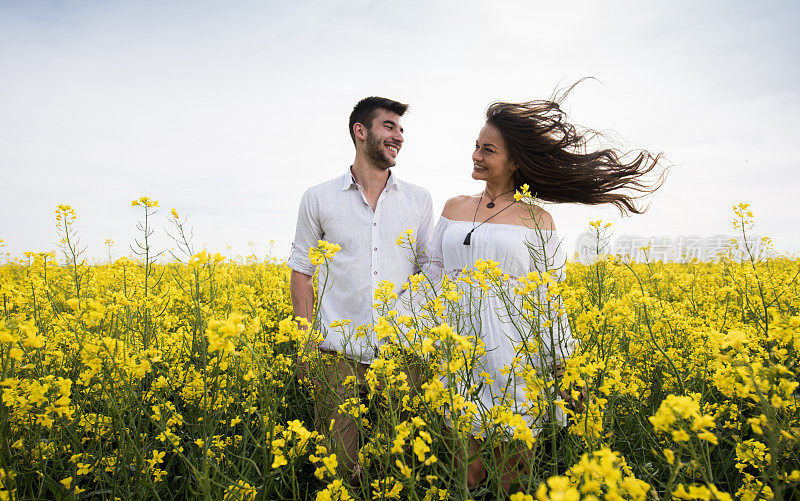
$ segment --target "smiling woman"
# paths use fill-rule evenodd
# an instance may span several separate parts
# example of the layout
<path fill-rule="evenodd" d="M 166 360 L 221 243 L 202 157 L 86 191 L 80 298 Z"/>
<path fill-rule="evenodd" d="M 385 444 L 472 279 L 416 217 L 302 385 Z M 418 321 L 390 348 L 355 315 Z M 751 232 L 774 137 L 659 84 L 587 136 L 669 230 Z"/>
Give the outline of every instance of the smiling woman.
<path fill-rule="evenodd" d="M 480 409 L 490 409 L 501 401 L 504 388 L 523 388 L 514 373 L 503 373 L 503 367 L 512 367 L 521 347 L 531 345 L 540 347 L 530 365 L 539 369 L 541 378 L 558 378 L 564 360 L 572 354 L 574 344 L 568 322 L 560 306 L 547 309 L 547 322 L 537 323 L 525 314 L 522 303 L 510 308 L 502 302 L 504 297 L 514 297 L 514 284 L 533 273 L 562 280 L 566 259 L 549 212 L 534 204 L 536 198 L 548 201 L 590 204 L 611 203 L 621 210 L 636 213 L 642 212 L 633 204 L 635 199 L 656 189 L 662 179 L 651 185 L 641 178 L 657 167 L 660 155 L 642 151 L 627 163 L 622 160 L 626 155 L 612 149 L 586 150 L 587 137 L 596 135 L 591 131 L 582 132 L 568 121 L 559 104 L 571 88 L 552 100 L 517 103 L 496 102 L 487 108 L 486 121 L 478 136 L 472 158 L 473 163 L 472 178 L 486 182 L 481 194 L 454 197 L 448 200 L 435 230 L 431 258 L 437 274 L 446 273 L 454 279 L 463 270 L 473 270 L 477 263 L 492 263 L 509 276 L 507 291 L 483 298 L 479 308 L 469 308 L 472 298 L 481 296 L 481 291 L 472 287 L 461 297 L 466 302 L 461 305 L 471 318 L 458 333 L 480 339 L 487 347 L 479 363 L 493 383 L 474 391 L 463 388 L 466 398 L 472 398 Z M 532 430 L 540 429 L 544 416 L 542 410 L 528 407 L 530 400 L 528 393 L 511 391 L 515 411 L 523 415 Z M 468 468 L 468 486 L 476 486 L 485 476 L 484 459 L 477 453 Z M 518 467 L 502 471 L 501 483 L 505 491 L 520 474 Z M 469 451 L 478 451 L 481 445 L 473 438 Z M 542 294 L 551 297 L 548 285 L 542 285 Z M 529 459 L 521 452 L 517 463 L 526 463 Z M 563 393 L 568 402 L 572 400 L 570 393 Z M 572 402 L 577 409 L 581 402 Z"/>

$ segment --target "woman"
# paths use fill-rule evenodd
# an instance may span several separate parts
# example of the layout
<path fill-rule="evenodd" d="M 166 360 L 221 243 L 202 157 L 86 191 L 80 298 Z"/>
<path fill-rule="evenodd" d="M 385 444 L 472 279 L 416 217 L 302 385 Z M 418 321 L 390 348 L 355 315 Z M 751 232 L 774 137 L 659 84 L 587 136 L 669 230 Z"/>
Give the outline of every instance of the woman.
<path fill-rule="evenodd" d="M 474 280 L 466 287 L 460 301 L 465 316 L 456 328 L 460 334 L 477 336 L 487 345 L 478 365 L 470 372 L 483 374 L 485 383 L 472 388 L 471 397 L 485 412 L 504 399 L 513 411 L 524 415 L 531 430 L 538 430 L 546 416 L 531 405 L 530 396 L 519 376 L 504 369 L 512 366 L 520 353 L 535 353 L 528 360 L 545 379 L 560 376 L 561 361 L 570 355 L 574 345 L 565 316 L 556 303 L 545 299 L 546 284 L 540 287 L 528 316 L 520 298 L 513 290 L 529 272 L 549 273 L 560 279 L 566 258 L 560 246 L 551 214 L 528 199 L 516 200 L 515 193 L 527 185 L 536 199 L 551 202 L 593 204 L 611 203 L 624 212 L 641 213 L 634 203 L 634 199 L 656 189 L 661 183 L 647 184 L 641 179 L 658 164 L 660 156 L 643 151 L 626 163 L 620 153 L 612 149 L 586 150 L 586 140 L 595 133 L 581 130 L 568 123 L 559 103 L 568 92 L 559 99 L 518 103 L 497 102 L 488 107 L 485 124 L 478 135 L 473 156 L 472 178 L 486 183 L 479 194 L 458 196 L 447 201 L 435 231 L 431 254 L 433 266 L 454 278 L 464 269 L 470 270 L 479 259 L 496 261 L 509 279 L 497 281 L 495 288 L 477 298 Z M 473 487 L 487 475 L 479 455 L 468 467 L 468 486 Z M 518 473 L 518 465 L 505 465 L 501 483 L 505 491 Z M 479 443 L 472 438 L 470 457 L 479 449 Z M 535 345 L 535 350 L 519 350 L 524 343 Z M 517 368 L 526 363 L 517 358 Z M 569 393 L 561 392 L 569 401 Z"/>

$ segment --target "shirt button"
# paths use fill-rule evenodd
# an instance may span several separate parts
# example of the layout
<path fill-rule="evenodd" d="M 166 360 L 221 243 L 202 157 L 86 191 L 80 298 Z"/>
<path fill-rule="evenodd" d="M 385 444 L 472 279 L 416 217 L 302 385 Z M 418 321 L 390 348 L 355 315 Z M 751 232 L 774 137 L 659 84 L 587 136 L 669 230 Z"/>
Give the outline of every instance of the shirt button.
<path fill-rule="evenodd" d="M 376 275 L 378 274 L 378 273 L 377 269 L 376 271 L 373 272 L 375 276 Z"/>
<path fill-rule="evenodd" d="M 377 223 L 375 222 L 374 221 L 373 226 L 377 226 Z"/>
<path fill-rule="evenodd" d="M 374 251 L 377 251 L 378 250 L 376 246 L 374 249 Z"/>

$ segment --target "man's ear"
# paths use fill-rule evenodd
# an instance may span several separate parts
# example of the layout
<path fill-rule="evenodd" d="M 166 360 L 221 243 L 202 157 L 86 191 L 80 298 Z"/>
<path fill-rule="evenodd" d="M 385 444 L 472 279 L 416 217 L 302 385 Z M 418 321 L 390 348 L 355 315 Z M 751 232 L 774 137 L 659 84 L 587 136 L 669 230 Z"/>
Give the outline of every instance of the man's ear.
<path fill-rule="evenodd" d="M 355 137 L 364 140 L 366 139 L 367 131 L 366 127 L 361 123 L 360 122 L 356 122 L 353 126 L 353 130 Z"/>
<path fill-rule="evenodd" d="M 518 169 L 518 165 L 514 162 L 512 162 L 510 169 L 513 172 L 517 170 Z"/>

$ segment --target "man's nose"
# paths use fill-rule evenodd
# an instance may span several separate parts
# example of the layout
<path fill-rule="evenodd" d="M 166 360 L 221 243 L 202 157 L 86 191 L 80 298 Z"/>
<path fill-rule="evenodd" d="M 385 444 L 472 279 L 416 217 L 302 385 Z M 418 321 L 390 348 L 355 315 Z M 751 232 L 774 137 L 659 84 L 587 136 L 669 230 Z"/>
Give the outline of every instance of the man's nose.
<path fill-rule="evenodd" d="M 472 157 L 473 162 L 478 162 L 482 158 L 480 154 L 480 150 L 478 149 L 477 149 L 473 152 Z"/>

